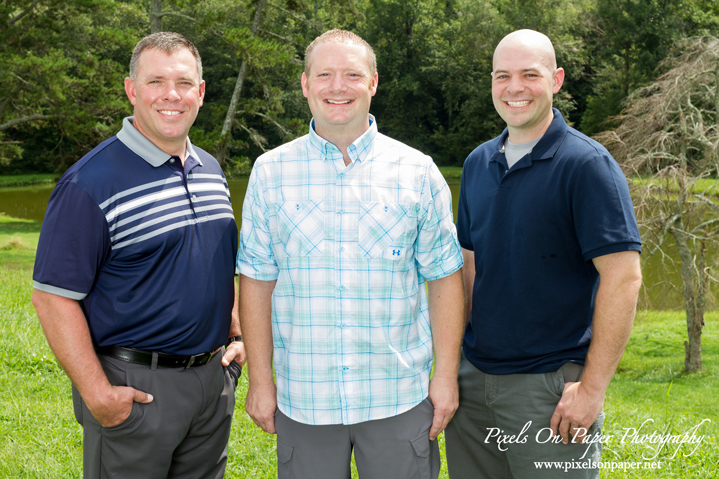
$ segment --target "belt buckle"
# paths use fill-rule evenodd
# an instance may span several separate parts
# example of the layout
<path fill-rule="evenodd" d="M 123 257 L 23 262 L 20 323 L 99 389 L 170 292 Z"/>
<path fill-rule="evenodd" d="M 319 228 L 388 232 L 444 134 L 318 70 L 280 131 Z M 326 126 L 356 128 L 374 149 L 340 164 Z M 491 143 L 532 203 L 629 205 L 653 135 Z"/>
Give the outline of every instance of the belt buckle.
<path fill-rule="evenodd" d="M 196 355 L 190 356 L 190 358 L 187 364 L 184 369 L 188 369 L 191 368 L 191 367 L 195 361 L 196 357 L 201 356 L 203 355 L 201 354 Z"/>

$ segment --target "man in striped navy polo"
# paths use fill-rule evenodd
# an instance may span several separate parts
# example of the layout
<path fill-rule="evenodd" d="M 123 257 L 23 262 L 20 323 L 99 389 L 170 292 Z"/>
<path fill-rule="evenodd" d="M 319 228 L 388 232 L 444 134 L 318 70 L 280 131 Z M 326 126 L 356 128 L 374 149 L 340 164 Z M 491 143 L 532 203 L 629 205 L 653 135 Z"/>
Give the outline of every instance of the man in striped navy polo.
<path fill-rule="evenodd" d="M 134 117 L 126 118 L 120 132 L 91 151 L 65 173 L 52 193 L 40 237 L 35 265 L 33 301 L 50 347 L 72 382 L 75 416 L 83 428 L 84 478 L 220 478 L 224 474 L 236 383 L 244 356 L 243 344 L 236 340 L 240 334 L 234 283 L 234 259 L 237 248 L 237 232 L 226 182 L 216 159 L 191 144 L 187 136 L 200 108 L 205 91 L 200 57 L 195 47 L 182 35 L 164 32 L 147 36 L 135 46 L 124 88 L 134 108 Z"/>
<path fill-rule="evenodd" d="M 457 375 L 463 323 L 462 258 L 453 221 L 449 188 L 429 156 L 378 133 L 376 120 L 368 113 L 378 80 L 374 51 L 363 39 L 347 31 L 332 30 L 320 36 L 307 48 L 302 86 L 313 115 L 308 134 L 261 156 L 255 163 L 245 199 L 238 263 L 241 275 L 240 314 L 248 355 L 249 387 L 245 409 L 264 431 L 277 434 L 278 478 L 348 479 L 353 448 L 360 478 L 437 478 L 440 467 L 436 437 L 445 427 L 458 405 Z M 277 388 L 271 374 L 273 353 Z M 436 365 L 430 381 L 434 350 Z"/>

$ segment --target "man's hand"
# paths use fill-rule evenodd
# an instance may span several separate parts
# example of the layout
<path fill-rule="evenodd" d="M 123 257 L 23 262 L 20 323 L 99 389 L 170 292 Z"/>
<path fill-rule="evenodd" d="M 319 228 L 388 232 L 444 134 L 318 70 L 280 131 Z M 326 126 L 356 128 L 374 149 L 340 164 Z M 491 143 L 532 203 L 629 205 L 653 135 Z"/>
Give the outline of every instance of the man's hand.
<path fill-rule="evenodd" d="M 435 375 L 430 382 L 429 389 L 429 397 L 433 404 L 434 408 L 434 415 L 432 425 L 429 432 L 429 437 L 430 441 L 434 441 L 441 432 L 445 429 L 452 418 L 459 405 L 459 397 L 457 377 L 439 377 Z"/>
<path fill-rule="evenodd" d="M 237 362 L 240 366 L 243 366 L 246 360 L 246 356 L 244 344 L 242 341 L 232 341 L 227 347 L 222 359 L 222 365 L 226 367 L 230 365 L 233 360 Z"/>
<path fill-rule="evenodd" d="M 561 400 L 560 400 L 551 419 L 550 425 L 553 435 L 561 435 L 563 444 L 567 444 L 571 441 L 582 443 L 590 427 L 596 420 L 601 412 L 604 400 L 604 393 L 591 393 L 585 385 L 581 382 L 566 382 Z"/>
<path fill-rule="evenodd" d="M 255 423 L 264 431 L 270 434 L 275 434 L 276 432 L 274 421 L 274 416 L 277 406 L 276 385 L 271 382 L 265 385 L 259 386 L 255 386 L 250 379 L 248 391 L 245 403 L 245 410 Z"/>
<path fill-rule="evenodd" d="M 92 401 L 85 401 L 90 411 L 97 421 L 104 427 L 111 427 L 119 425 L 128 418 L 131 412 L 134 402 L 149 403 L 154 399 L 152 395 L 138 390 L 131 387 L 117 386 L 111 386 L 107 393 L 102 394 L 96 399 Z"/>

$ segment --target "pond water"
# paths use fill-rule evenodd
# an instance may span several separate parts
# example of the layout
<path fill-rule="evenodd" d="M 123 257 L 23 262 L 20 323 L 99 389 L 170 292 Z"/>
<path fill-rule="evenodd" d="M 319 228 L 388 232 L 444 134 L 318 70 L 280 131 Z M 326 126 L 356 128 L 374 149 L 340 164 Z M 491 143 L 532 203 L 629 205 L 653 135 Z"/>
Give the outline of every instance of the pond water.
<path fill-rule="evenodd" d="M 679 270 L 680 264 L 671 244 L 667 249 L 672 252 L 672 256 L 662 257 L 658 255 L 649 259 L 643 270 L 644 284 L 640 307 L 660 309 L 684 309 Z M 52 185 L 16 188 L 0 188 L 0 211 L 10 216 L 29 219 L 42 222 L 47 207 L 47 203 L 53 188 Z M 241 209 L 247 186 L 248 178 L 228 180 L 236 221 L 239 227 L 241 223 Z M 456 218 L 460 185 L 458 180 L 449 182 L 453 200 L 453 210 Z M 711 289 L 715 297 L 719 297 L 719 290 L 716 286 Z M 710 300 L 709 305 L 712 310 L 717 305 Z"/>

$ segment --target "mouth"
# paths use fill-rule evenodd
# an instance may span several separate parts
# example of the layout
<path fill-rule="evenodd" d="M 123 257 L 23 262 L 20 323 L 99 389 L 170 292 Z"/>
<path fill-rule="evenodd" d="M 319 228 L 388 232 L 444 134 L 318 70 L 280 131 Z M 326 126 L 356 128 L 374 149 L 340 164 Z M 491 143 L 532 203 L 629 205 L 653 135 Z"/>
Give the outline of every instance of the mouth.
<path fill-rule="evenodd" d="M 164 114 L 162 115 L 174 116 L 178 115 L 182 113 L 181 111 L 167 110 L 158 110 L 159 113 Z"/>
<path fill-rule="evenodd" d="M 341 105 L 348 104 L 352 102 L 352 100 L 345 100 L 339 101 L 326 99 L 325 102 L 334 105 Z"/>
<path fill-rule="evenodd" d="M 511 107 L 522 107 L 527 106 L 527 105 L 532 102 L 529 100 L 525 100 L 527 101 L 507 101 L 506 103 Z"/>

